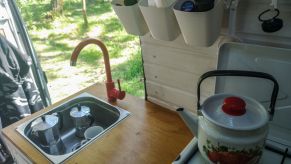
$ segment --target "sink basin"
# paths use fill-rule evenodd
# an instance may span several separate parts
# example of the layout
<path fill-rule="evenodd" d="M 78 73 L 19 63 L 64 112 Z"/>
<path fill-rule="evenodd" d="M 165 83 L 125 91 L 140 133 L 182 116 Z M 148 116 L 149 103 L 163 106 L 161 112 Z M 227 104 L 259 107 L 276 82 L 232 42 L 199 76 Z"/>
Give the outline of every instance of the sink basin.
<path fill-rule="evenodd" d="M 62 162 L 86 146 L 96 140 L 105 133 L 110 131 L 114 127 L 131 114 L 129 112 L 118 107 L 112 105 L 88 93 L 83 93 L 54 108 L 48 112 L 44 113 L 40 116 L 36 118 L 29 120 L 18 126 L 16 130 L 34 146 L 52 162 L 55 163 L 60 163 Z M 59 129 L 63 147 L 64 150 L 60 153 L 56 155 L 50 154 L 50 148 L 44 146 L 40 144 L 37 138 L 33 136 L 32 131 L 32 123 L 43 115 L 55 115 L 59 117 Z M 89 140 L 75 135 L 76 130 L 72 119 L 70 116 L 70 112 L 72 108 L 77 106 L 78 104 L 86 106 L 90 108 L 90 113 L 93 118 L 94 122 L 91 126 L 101 126 L 104 130 L 93 138 Z"/>

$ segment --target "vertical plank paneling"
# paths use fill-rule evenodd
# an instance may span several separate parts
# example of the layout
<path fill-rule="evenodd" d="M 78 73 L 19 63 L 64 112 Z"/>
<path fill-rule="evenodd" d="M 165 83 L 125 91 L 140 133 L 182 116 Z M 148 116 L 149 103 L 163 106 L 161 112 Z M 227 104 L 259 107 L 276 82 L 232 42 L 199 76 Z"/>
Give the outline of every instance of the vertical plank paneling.
<path fill-rule="evenodd" d="M 142 42 L 142 51 L 144 63 L 148 100 L 170 109 L 174 109 L 178 107 L 184 107 L 193 111 L 195 111 L 196 99 L 196 85 L 199 78 L 202 74 L 210 70 L 216 69 L 218 47 L 220 43 L 219 39 L 212 47 L 192 47 L 185 44 L 183 39 L 180 35 L 175 41 L 170 42 L 164 41 L 158 41 L 154 39 L 149 35 L 147 35 L 141 38 Z M 203 97 L 206 97 L 210 95 L 214 92 L 214 80 L 207 80 L 203 88 Z"/>

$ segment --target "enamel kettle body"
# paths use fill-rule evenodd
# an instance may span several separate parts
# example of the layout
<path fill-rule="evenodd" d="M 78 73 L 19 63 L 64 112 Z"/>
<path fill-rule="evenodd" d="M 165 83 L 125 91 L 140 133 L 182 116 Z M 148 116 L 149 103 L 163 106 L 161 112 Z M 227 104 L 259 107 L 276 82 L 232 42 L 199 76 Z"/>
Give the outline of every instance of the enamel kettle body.
<path fill-rule="evenodd" d="M 177 109 L 177 111 L 190 129 L 193 134 L 198 138 L 198 148 L 204 159 L 210 163 L 230 164 L 234 163 L 239 164 L 253 164 L 258 163 L 261 157 L 268 132 L 268 122 L 272 117 L 274 113 L 274 109 L 279 87 L 277 82 L 271 75 L 264 73 L 247 71 L 225 70 L 219 70 L 215 71 L 211 71 L 203 74 L 198 82 L 197 93 L 197 102 L 198 116 L 195 115 L 188 111 L 187 111 L 182 108 Z M 214 76 L 243 76 L 268 79 L 274 83 L 274 86 L 271 98 L 270 111 L 268 111 L 257 101 L 251 98 L 243 96 L 224 93 L 214 95 L 205 100 L 201 106 L 200 103 L 200 86 L 203 80 L 209 77 L 213 77 Z"/>

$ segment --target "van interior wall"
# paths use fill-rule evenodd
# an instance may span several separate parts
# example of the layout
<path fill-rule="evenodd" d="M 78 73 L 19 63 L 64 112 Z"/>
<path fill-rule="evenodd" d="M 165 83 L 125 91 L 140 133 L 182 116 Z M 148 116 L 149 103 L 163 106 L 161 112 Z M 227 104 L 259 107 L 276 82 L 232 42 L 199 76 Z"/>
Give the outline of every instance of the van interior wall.
<path fill-rule="evenodd" d="M 15 46 L 20 48 L 23 53 L 24 51 L 23 46 L 19 45 L 19 40 L 16 39 L 19 37 L 15 37 L 15 32 L 14 34 L 15 29 L 13 27 L 14 25 L 12 21 L 11 23 L 10 15 L 12 15 L 10 11 L 5 6 L 1 5 L 0 6 L 0 17 L 1 15 L 0 27 L 1 35 L 5 36 L 6 39 Z"/>
<path fill-rule="evenodd" d="M 291 1 L 287 0 L 278 0 L 278 8 L 280 11 L 280 15 L 277 17 L 283 20 L 283 27 L 279 31 L 272 33 L 267 33 L 262 31 L 261 27 L 261 23 L 258 19 L 258 15 L 265 10 L 273 8 L 270 6 L 271 0 L 241 0 L 238 6 L 237 13 L 237 26 L 236 33 L 239 38 L 242 38 L 243 41 L 256 44 L 262 44 L 271 46 L 282 47 L 290 48 L 291 44 L 291 31 L 290 33 L 291 25 Z"/>
<path fill-rule="evenodd" d="M 45 106 L 47 106 L 52 103 L 51 102 L 50 98 L 46 84 L 46 80 L 43 72 L 31 42 L 25 27 L 25 24 L 21 18 L 18 8 L 15 1 L 14 0 L 8 1 L 10 0 L 0 0 L 0 33 L 10 42 L 15 46 L 22 52 L 29 55 L 31 57 L 32 61 L 31 69 L 30 71 L 33 75 L 33 77 L 32 77 L 38 88 L 43 102 Z"/>
<path fill-rule="evenodd" d="M 147 97 L 148 100 L 170 109 L 174 110 L 178 107 L 183 107 L 192 110 L 194 113 L 196 110 L 196 84 L 200 76 L 204 73 L 211 70 L 216 69 L 217 65 L 218 53 L 219 47 L 225 42 L 234 41 L 278 47 L 291 48 L 291 1 L 287 0 L 278 0 L 278 8 L 280 12 L 279 18 L 283 19 L 283 28 L 276 32 L 272 33 L 262 32 L 261 23 L 258 19 L 258 15 L 265 10 L 273 8 L 270 6 L 271 0 L 240 0 L 236 11 L 235 22 L 234 36 L 229 36 L 229 10 L 225 7 L 223 25 L 220 36 L 212 46 L 208 47 L 198 47 L 186 45 L 181 33 L 174 41 L 162 41 L 154 39 L 149 33 L 146 35 L 141 37 L 141 43 L 145 74 Z M 202 97 L 205 98 L 214 93 L 214 79 L 208 79 L 202 87 Z"/>

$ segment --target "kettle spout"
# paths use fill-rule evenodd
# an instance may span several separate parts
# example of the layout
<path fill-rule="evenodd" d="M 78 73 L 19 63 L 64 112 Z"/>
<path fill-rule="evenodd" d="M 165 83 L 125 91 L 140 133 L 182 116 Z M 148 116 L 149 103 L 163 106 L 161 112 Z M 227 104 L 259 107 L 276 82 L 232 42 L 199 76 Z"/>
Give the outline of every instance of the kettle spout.
<path fill-rule="evenodd" d="M 198 136 L 198 117 L 196 116 L 192 113 L 186 110 L 183 109 L 185 108 L 179 108 L 176 110 L 185 123 L 192 133 L 194 135 Z"/>

